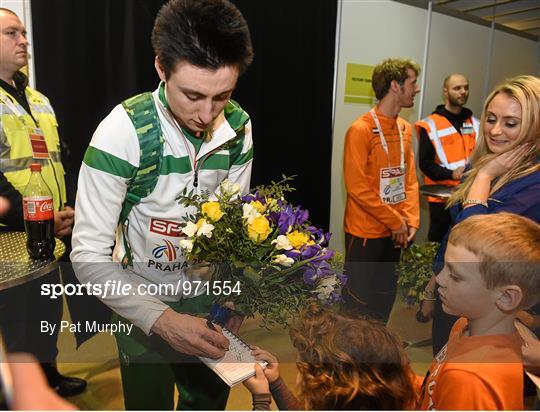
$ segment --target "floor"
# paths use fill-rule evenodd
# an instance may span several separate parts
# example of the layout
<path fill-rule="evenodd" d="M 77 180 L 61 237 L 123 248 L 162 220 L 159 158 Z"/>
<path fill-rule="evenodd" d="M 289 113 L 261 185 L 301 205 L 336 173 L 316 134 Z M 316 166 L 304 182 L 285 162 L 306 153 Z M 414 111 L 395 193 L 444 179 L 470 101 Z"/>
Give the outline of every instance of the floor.
<path fill-rule="evenodd" d="M 114 337 L 107 334 L 97 335 L 76 349 L 74 336 L 64 332 L 59 339 L 60 354 L 59 359 L 59 368 L 62 373 L 83 378 L 88 381 L 88 387 L 84 393 L 69 399 L 81 409 L 88 410 L 124 410 L 121 383 Z M 419 324 L 414 317 L 416 308 L 407 308 L 398 296 L 389 323 L 389 328 L 399 334 L 403 340 L 411 343 L 407 349 L 413 368 L 417 374 L 423 375 L 431 362 L 431 345 L 418 346 L 413 343 L 430 337 L 431 324 Z M 281 374 L 288 385 L 293 389 L 296 375 L 295 351 L 290 342 L 287 331 L 281 328 L 268 331 L 259 327 L 259 319 L 249 319 L 244 322 L 239 334 L 247 342 L 269 350 L 277 356 L 280 361 Z M 251 395 L 241 384 L 232 389 L 227 406 L 227 410 L 251 410 Z"/>

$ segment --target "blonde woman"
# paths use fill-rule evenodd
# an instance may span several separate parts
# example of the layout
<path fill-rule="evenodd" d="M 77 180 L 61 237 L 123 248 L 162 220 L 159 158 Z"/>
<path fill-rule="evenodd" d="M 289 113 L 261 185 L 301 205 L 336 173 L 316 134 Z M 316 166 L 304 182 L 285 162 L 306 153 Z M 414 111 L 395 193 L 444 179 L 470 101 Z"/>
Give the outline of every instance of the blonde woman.
<path fill-rule="evenodd" d="M 480 137 L 472 157 L 470 167 L 462 183 L 447 203 L 450 208 L 454 225 L 473 215 L 509 212 L 521 215 L 540 223 L 540 79 L 534 76 L 522 75 L 508 80 L 497 87 L 487 98 L 482 113 Z M 433 277 L 426 288 L 425 299 L 422 306 L 422 313 L 429 317 L 435 304 L 433 327 L 433 349 L 435 354 L 446 344 L 449 332 L 455 319 L 443 313 L 439 299 L 436 303 L 435 277 Z M 434 265 L 435 273 L 440 271 L 447 242 L 446 236 L 441 245 Z"/>

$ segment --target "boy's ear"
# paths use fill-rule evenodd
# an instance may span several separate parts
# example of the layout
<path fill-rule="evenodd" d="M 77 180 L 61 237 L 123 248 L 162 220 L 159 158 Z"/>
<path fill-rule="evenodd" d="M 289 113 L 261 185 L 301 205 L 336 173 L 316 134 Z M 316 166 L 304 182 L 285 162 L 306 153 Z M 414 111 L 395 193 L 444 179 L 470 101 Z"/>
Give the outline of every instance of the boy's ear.
<path fill-rule="evenodd" d="M 523 294 L 522 290 L 519 286 L 515 285 L 506 285 L 499 288 L 499 292 L 500 294 L 497 299 L 496 302 L 497 307 L 502 311 L 507 313 L 516 311 L 521 303 L 523 298 Z"/>

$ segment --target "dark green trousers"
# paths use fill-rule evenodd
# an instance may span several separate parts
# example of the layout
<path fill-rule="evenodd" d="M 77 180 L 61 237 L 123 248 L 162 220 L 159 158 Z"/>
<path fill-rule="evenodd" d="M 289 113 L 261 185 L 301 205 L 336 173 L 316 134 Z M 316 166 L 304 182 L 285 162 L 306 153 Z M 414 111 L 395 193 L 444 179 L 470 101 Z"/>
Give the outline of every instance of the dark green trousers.
<path fill-rule="evenodd" d="M 125 406 L 126 410 L 172 410 L 174 406 L 174 386 L 179 390 L 179 399 L 176 406 L 176 410 L 225 410 L 230 388 L 212 371 L 195 357 L 181 354 L 173 349 L 162 339 L 156 335 L 148 336 L 135 326 L 129 335 L 122 333 L 115 334 L 119 352 Z M 172 309 L 178 312 L 199 315 L 204 315 L 209 312 L 213 297 L 204 295 L 199 297 L 169 304 Z M 126 320 L 115 317 L 125 323 L 130 323 Z"/>

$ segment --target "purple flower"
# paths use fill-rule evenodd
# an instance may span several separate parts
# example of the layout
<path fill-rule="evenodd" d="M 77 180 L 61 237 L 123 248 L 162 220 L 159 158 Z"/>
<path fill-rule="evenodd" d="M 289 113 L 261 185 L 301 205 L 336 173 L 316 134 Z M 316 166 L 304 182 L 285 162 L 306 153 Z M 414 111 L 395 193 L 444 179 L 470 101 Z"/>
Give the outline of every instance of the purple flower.
<path fill-rule="evenodd" d="M 320 247 L 320 245 L 313 245 L 311 246 L 316 246 L 320 249 L 321 254 L 314 259 L 314 261 L 325 261 L 329 260 L 334 257 L 335 253 L 336 253 L 335 250 L 323 248 Z"/>
<path fill-rule="evenodd" d="M 320 239 L 323 235 L 324 237 L 324 233 L 322 229 L 319 229 L 313 226 L 309 226 L 305 229 L 308 231 L 311 233 L 312 233 L 316 240 Z"/>
<path fill-rule="evenodd" d="M 333 274 L 334 272 L 328 262 L 324 260 L 317 262 L 313 261 L 306 265 L 306 268 L 303 275 L 304 282 L 308 285 L 313 286 L 318 279 L 328 276 Z"/>
<path fill-rule="evenodd" d="M 301 225 L 305 223 L 308 219 L 309 217 L 309 213 L 307 210 L 299 208 L 298 206 L 295 210 L 294 217 L 295 221 L 292 225 Z"/>
<path fill-rule="evenodd" d="M 242 202 L 247 203 L 255 201 L 259 201 L 260 202 L 264 205 L 266 204 L 266 199 L 262 196 L 260 194 L 257 190 L 254 194 L 250 193 L 246 195 L 241 198 Z"/>
<path fill-rule="evenodd" d="M 283 252 L 286 256 L 295 260 L 296 261 L 298 261 L 301 255 L 301 252 L 294 249 L 291 249 Z"/>
<path fill-rule="evenodd" d="M 242 202 L 245 203 L 249 203 L 256 200 L 256 198 L 254 194 L 249 193 L 241 198 Z"/>
<path fill-rule="evenodd" d="M 342 296 L 341 290 L 339 289 L 332 291 L 327 302 L 328 304 L 332 304 L 336 303 L 341 302 L 343 301 Z"/>
<path fill-rule="evenodd" d="M 322 248 L 317 244 L 303 246 L 300 250 L 292 249 L 284 252 L 285 255 L 297 261 L 301 261 L 310 259 L 314 258 L 309 264 L 317 265 L 323 262 L 330 260 L 335 255 L 335 251 L 330 249 Z"/>
<path fill-rule="evenodd" d="M 290 227 L 294 224 L 294 215 L 292 206 L 287 205 L 279 212 L 271 212 L 269 215 L 270 220 L 276 225 L 278 226 L 280 235 L 284 235 L 288 232 Z"/>
<path fill-rule="evenodd" d="M 315 244 L 313 245 L 307 245 L 302 247 L 300 251 L 301 252 L 300 256 L 300 260 L 304 260 L 309 259 L 316 256 L 321 250 L 320 246 Z"/>
<path fill-rule="evenodd" d="M 286 204 L 280 200 L 278 200 L 277 203 L 280 208 L 280 212 L 273 212 L 269 213 L 269 217 L 272 222 L 279 227 L 279 235 L 284 235 L 289 232 L 291 227 L 300 226 L 304 224 L 308 220 L 309 216 L 309 212 L 300 208 L 301 207 L 294 208 L 290 205 Z"/>
<path fill-rule="evenodd" d="M 329 241 L 331 237 L 331 233 L 330 232 L 324 233 L 324 231 L 313 226 L 309 226 L 305 229 L 308 231 L 312 234 L 314 239 L 316 243 L 324 247 L 327 246 Z"/>

